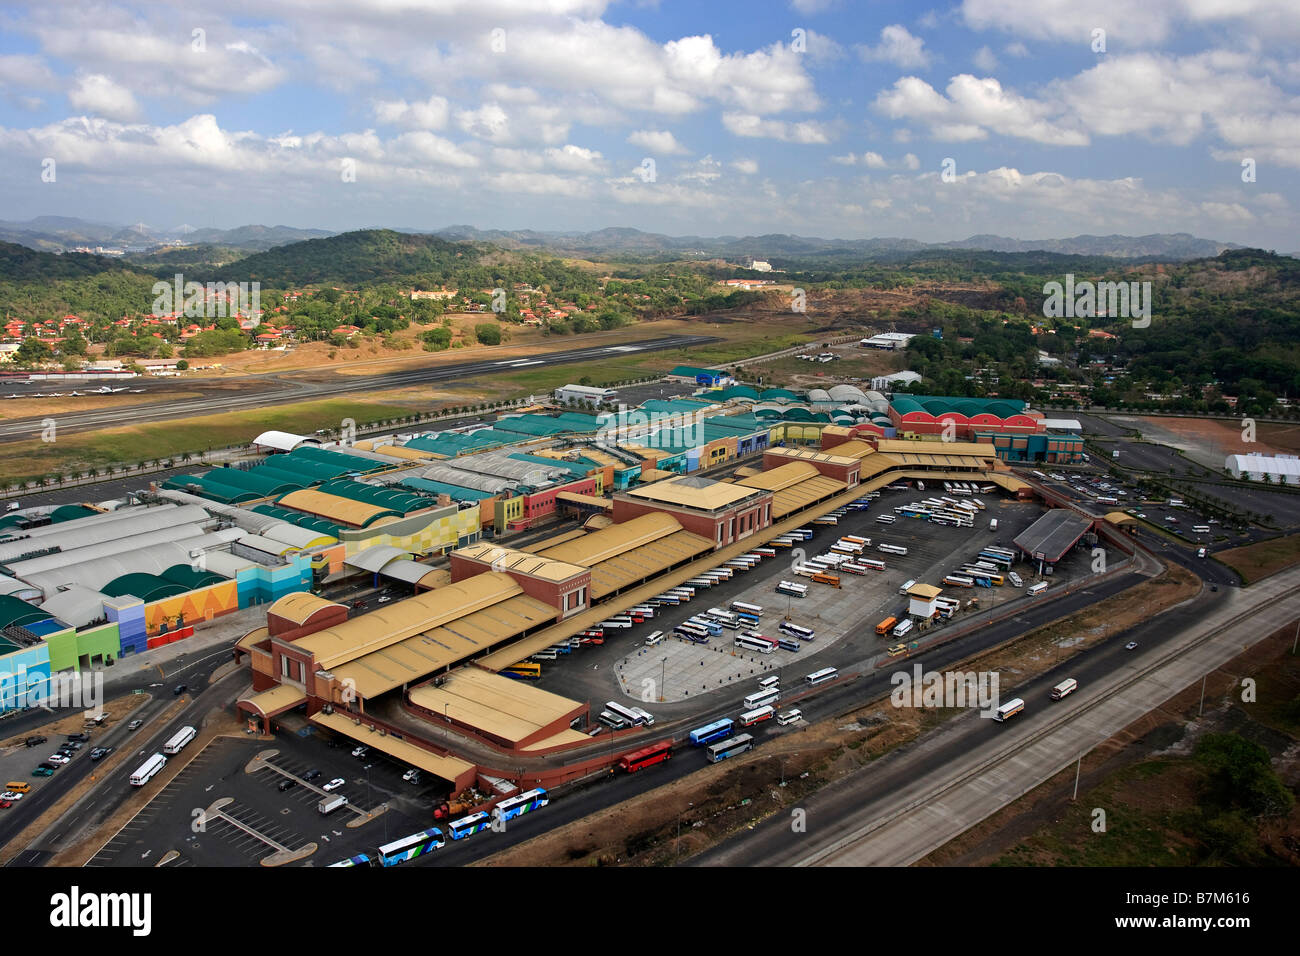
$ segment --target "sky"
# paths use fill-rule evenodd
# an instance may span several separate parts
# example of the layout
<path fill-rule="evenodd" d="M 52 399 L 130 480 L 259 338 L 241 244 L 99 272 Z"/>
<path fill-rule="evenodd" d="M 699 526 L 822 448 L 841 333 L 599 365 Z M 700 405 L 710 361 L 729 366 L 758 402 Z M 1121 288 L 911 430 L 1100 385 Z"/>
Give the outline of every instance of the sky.
<path fill-rule="evenodd" d="M 835 238 L 900 237 L 942 242 L 987 233 L 1026 239 L 1179 232 L 1282 251 L 1297 249 L 1296 206 L 1300 193 L 1300 20 L 1294 0 L 963 0 L 947 3 L 830 0 L 183 0 L 155 3 L 9 0 L 0 11 L 0 220 L 62 214 L 101 222 L 230 227 L 253 223 L 339 230 L 374 227 L 592 230 L 614 225 L 687 236 L 794 234 Z"/>

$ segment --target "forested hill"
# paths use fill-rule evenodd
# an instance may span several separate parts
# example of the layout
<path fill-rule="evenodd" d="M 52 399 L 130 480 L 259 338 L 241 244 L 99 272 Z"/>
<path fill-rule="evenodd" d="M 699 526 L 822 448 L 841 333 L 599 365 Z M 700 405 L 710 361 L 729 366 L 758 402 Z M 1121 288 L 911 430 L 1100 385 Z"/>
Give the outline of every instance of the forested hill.
<path fill-rule="evenodd" d="M 196 278 L 229 281 L 257 281 L 272 288 L 291 288 L 318 283 L 340 284 L 350 288 L 381 280 L 420 278 L 423 283 L 445 283 L 481 261 L 491 251 L 490 247 L 464 242 L 452 242 L 429 235 L 405 234 L 389 230 L 364 230 L 289 244 L 243 258 L 224 266 L 217 275 Z"/>

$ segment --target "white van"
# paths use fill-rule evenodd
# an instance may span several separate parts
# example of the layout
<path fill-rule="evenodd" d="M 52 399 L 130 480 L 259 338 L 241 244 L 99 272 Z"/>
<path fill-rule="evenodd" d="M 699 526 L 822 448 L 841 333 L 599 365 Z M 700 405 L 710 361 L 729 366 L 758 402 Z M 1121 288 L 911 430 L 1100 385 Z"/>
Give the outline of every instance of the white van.
<path fill-rule="evenodd" d="M 994 518 L 990 519 L 989 530 L 992 531 L 996 531 L 998 527 L 998 519 Z"/>
<path fill-rule="evenodd" d="M 1029 587 L 1027 594 L 1031 596 L 1036 596 L 1046 591 L 1048 587 L 1048 582 L 1039 582 Z"/>
<path fill-rule="evenodd" d="M 802 712 L 797 708 L 792 708 L 786 711 L 778 713 L 776 720 L 779 725 L 786 725 L 802 719 Z"/>
<path fill-rule="evenodd" d="M 1006 576 L 1007 578 L 1014 587 L 1018 588 L 1022 586 L 1023 582 L 1019 575 L 1015 572 L 1008 572 Z"/>
<path fill-rule="evenodd" d="M 905 620 L 894 626 L 892 633 L 895 638 L 901 638 L 908 634 L 913 628 L 913 622 L 910 620 Z"/>
<path fill-rule="evenodd" d="M 644 643 L 646 647 L 652 647 L 663 641 L 665 636 L 663 631 L 655 631 L 647 637 Z"/>
<path fill-rule="evenodd" d="M 899 589 L 899 594 L 906 594 L 910 588 L 914 586 L 917 582 L 913 579 L 909 579 L 902 584 Z"/>

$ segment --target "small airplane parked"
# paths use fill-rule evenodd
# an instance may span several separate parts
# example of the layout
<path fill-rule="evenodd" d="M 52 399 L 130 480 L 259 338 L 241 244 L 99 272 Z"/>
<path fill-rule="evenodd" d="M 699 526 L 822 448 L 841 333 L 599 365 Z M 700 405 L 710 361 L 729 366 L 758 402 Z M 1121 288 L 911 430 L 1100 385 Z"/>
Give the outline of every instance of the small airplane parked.
<path fill-rule="evenodd" d="M 118 388 L 114 388 L 106 385 L 95 390 L 95 393 L 100 394 L 108 394 L 125 391 L 127 390 L 127 386 L 123 386 Z"/>

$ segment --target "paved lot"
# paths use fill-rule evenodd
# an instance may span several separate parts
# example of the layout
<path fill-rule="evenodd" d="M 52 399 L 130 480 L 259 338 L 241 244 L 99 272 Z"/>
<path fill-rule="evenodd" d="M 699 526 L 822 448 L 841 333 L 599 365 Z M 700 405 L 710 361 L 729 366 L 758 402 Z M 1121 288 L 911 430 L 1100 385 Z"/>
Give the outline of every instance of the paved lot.
<path fill-rule="evenodd" d="M 875 523 L 875 516 L 905 503 L 937 493 L 930 491 L 885 492 L 867 512 L 852 512 L 835 527 L 812 526 L 815 538 L 803 544 L 809 557 L 821 553 L 845 533 L 872 538 L 870 557 L 885 560 L 888 571 L 862 576 L 842 574 L 840 590 L 799 578 L 809 586 L 809 596 L 802 600 L 783 597 L 773 590 L 780 580 L 793 578 L 789 550 L 720 585 L 699 592 L 690 603 L 669 609 L 629 631 L 609 632 L 604 646 L 588 645 L 544 665 L 539 687 L 591 704 L 593 718 L 609 699 L 644 707 L 661 720 L 700 718 L 735 705 L 756 689 L 755 680 L 767 673 L 781 674 L 783 684 L 794 684 L 806 673 L 827 666 L 837 667 L 883 654 L 888 643 L 875 635 L 874 625 L 887 616 L 906 617 L 907 600 L 897 589 L 908 578 L 939 585 L 942 577 L 992 543 L 1011 548 L 1011 540 L 1043 513 L 1039 506 L 981 496 L 988 506 L 973 528 L 951 528 L 900 517 L 890 526 Z M 778 650 L 766 656 L 735 649 L 731 630 L 701 646 L 671 637 L 652 649 L 640 646 L 651 630 L 671 631 L 674 625 L 713 606 L 724 607 L 736 599 L 765 608 L 759 633 L 777 637 L 776 624 L 788 613 L 794 622 L 814 629 L 817 636 L 797 653 Z M 979 596 L 983 609 L 1024 598 L 1024 590 L 1008 587 L 985 589 L 945 588 L 944 595 L 965 600 Z M 1071 552 L 1051 578 L 1054 583 L 1091 573 L 1091 556 L 1087 550 Z M 874 549 L 884 541 L 908 547 L 907 556 L 884 555 Z M 1032 567 L 1017 565 L 1026 585 L 1034 581 Z M 997 532 L 988 531 L 989 518 L 1000 521 Z M 961 622 L 963 611 L 951 623 Z"/>
<path fill-rule="evenodd" d="M 297 865 L 323 866 L 357 853 L 370 852 L 380 844 L 431 825 L 430 806 L 444 797 L 440 780 L 416 787 L 399 779 L 405 768 L 383 760 L 362 761 L 352 758 L 345 747 L 330 747 L 319 738 L 283 734 L 274 742 L 220 738 L 206 748 L 88 862 L 90 866 L 154 866 L 171 850 L 181 856 L 166 865 L 250 866 L 275 851 L 273 846 L 228 821 L 198 813 L 222 798 L 232 798 L 223 812 L 270 840 L 293 850 L 314 841 L 318 851 Z M 301 778 L 310 769 L 321 769 L 321 776 L 311 782 L 318 786 L 337 776 L 347 781 L 337 792 L 347 796 L 350 804 L 363 810 L 387 804 L 390 809 L 357 828 L 346 825 L 357 816 L 343 808 L 326 817 L 316 811 L 321 794 Z M 244 771 L 250 760 L 268 748 L 279 753 L 269 761 L 286 773 L 268 766 L 249 774 Z M 288 773 L 298 782 L 285 792 L 277 789 Z"/>

